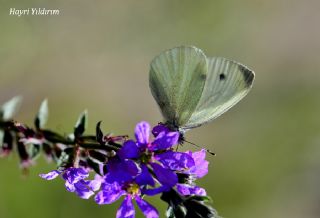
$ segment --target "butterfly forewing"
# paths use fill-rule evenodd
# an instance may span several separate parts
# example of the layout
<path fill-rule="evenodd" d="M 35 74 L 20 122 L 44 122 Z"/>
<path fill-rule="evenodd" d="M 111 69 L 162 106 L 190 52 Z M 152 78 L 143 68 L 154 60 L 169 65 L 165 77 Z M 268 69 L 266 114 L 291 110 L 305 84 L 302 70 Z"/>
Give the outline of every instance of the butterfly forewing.
<path fill-rule="evenodd" d="M 153 96 L 157 102 L 165 119 L 165 121 L 174 126 L 184 126 L 188 121 L 198 105 L 205 83 L 208 69 L 206 57 L 202 51 L 194 47 L 180 46 L 182 47 L 173 48 L 162 53 L 151 61 L 151 67 L 149 75 L 149 83 L 151 90 Z"/>
<path fill-rule="evenodd" d="M 187 129 L 193 128 L 199 126 L 212 120 L 221 115 L 238 102 L 248 93 L 251 88 L 253 81 L 254 77 L 254 73 L 249 69 L 243 65 L 227 59 L 217 57 L 219 58 L 208 58 L 208 70 L 206 82 L 199 102 L 197 106 L 192 115 L 188 121 L 182 128 Z"/>

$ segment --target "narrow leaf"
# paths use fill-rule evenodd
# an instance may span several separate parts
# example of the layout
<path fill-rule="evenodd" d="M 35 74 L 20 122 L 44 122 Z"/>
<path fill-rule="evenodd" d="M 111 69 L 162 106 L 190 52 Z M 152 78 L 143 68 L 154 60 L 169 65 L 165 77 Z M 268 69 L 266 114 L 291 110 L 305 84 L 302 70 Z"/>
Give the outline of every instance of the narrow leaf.
<path fill-rule="evenodd" d="M 29 159 L 29 155 L 26 149 L 26 147 L 22 142 L 18 141 L 17 144 L 17 148 L 19 156 L 21 161 L 27 160 Z"/>
<path fill-rule="evenodd" d="M 89 158 L 87 160 L 87 164 L 98 174 L 102 176 L 103 176 L 103 172 L 99 171 L 101 170 L 100 167 L 101 164 L 98 163 Z"/>
<path fill-rule="evenodd" d="M 103 139 L 104 136 L 100 126 L 101 126 L 101 122 L 103 121 L 99 121 L 96 126 L 96 139 L 100 144 L 104 144 Z"/>
<path fill-rule="evenodd" d="M 68 167 L 72 166 L 74 158 L 73 149 L 73 148 L 69 147 L 71 148 L 67 148 L 63 150 L 57 162 L 58 168 L 59 170 L 63 170 L 67 168 Z"/>
<path fill-rule="evenodd" d="M 48 110 L 48 100 L 46 99 L 44 100 L 43 100 L 41 104 L 37 115 L 35 119 L 35 125 L 37 129 L 42 129 L 44 128 L 46 123 L 47 123 L 49 111 Z"/>
<path fill-rule="evenodd" d="M 106 163 L 108 159 L 107 156 L 106 152 L 101 152 L 94 150 L 89 150 L 88 153 L 89 153 L 89 157 L 93 159 L 97 162 L 101 164 L 102 164 Z"/>
<path fill-rule="evenodd" d="M 39 157 L 41 149 L 40 150 L 40 145 L 36 144 L 29 144 L 27 148 L 27 152 L 28 154 L 31 159 L 37 159 L 35 158 Z"/>
<path fill-rule="evenodd" d="M 2 130 L 0 130 L 0 149 L 3 145 L 4 141 L 4 131 Z"/>
<path fill-rule="evenodd" d="M 0 115 L 0 120 L 6 121 L 12 119 L 12 118 L 17 111 L 21 103 L 22 99 L 22 97 L 20 96 L 16 96 L 14 97 L 2 105 Z"/>
<path fill-rule="evenodd" d="M 84 132 L 87 126 L 88 114 L 86 109 L 82 114 L 81 113 L 75 126 L 74 134 L 76 138 L 77 137 L 81 136 Z"/>
<path fill-rule="evenodd" d="M 46 139 L 47 140 L 53 143 L 59 143 L 68 144 L 72 144 L 73 142 L 60 135 L 59 134 L 49 130 L 43 130 L 42 132 L 44 136 Z"/>

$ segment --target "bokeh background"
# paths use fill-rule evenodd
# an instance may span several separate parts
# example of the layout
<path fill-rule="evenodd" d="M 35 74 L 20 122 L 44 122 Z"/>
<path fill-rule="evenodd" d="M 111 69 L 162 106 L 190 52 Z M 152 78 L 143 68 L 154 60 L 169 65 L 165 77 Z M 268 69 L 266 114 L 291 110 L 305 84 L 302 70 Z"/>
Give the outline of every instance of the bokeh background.
<path fill-rule="evenodd" d="M 217 157 L 207 156 L 210 163 L 210 174 L 199 181 L 213 198 L 213 205 L 223 217 L 234 218 L 302 218 L 320 218 L 320 62 L 319 58 L 320 44 L 320 2 L 316 0 L 224 1 L 159 1 L 149 0 L 135 1 L 33 0 L 22 1 L 14 0 L 0 0 L 0 103 L 21 94 L 25 99 L 16 119 L 22 122 L 31 124 L 41 101 L 45 98 L 49 99 L 50 114 L 48 127 L 65 134 L 71 132 L 79 113 L 85 109 L 89 109 L 89 133 L 93 133 L 96 122 L 103 120 L 104 132 L 133 135 L 134 126 L 138 121 L 145 120 L 155 124 L 162 119 L 156 104 L 149 91 L 148 82 L 149 63 L 154 56 L 166 49 L 180 45 L 194 45 L 203 49 L 208 56 L 222 56 L 236 60 L 247 65 L 256 72 L 256 79 L 252 90 L 246 98 L 225 114 L 210 124 L 193 130 L 187 133 L 188 140 L 215 150 Z M 15 154 L 0 161 L 0 218 L 30 217 L 35 218 L 114 217 L 119 204 L 108 206 L 98 206 L 91 200 L 83 200 L 66 191 L 61 180 L 45 181 L 36 176 L 41 172 L 46 172 L 56 167 L 40 158 L 37 165 L 32 168 L 28 177 L 22 177 Z M 10 7 L 18 9 L 37 7 L 60 10 L 60 16 L 9 16 Z M 152 199 L 159 209 L 163 218 L 165 206 L 161 201 Z M 186 144 L 183 149 L 196 149 Z"/>

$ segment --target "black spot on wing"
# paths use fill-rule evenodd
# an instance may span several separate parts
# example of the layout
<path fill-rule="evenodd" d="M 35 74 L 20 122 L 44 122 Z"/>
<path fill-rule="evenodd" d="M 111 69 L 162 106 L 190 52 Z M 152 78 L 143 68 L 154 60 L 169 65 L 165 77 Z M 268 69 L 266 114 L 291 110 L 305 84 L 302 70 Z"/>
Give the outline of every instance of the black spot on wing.
<path fill-rule="evenodd" d="M 242 65 L 238 65 L 238 67 L 242 74 L 244 78 L 246 85 L 246 87 L 250 87 L 252 85 L 254 77 L 254 75 L 253 71 L 250 70 L 246 67 Z"/>
<path fill-rule="evenodd" d="M 226 75 L 222 73 L 219 75 L 220 82 L 221 81 L 226 79 Z"/>

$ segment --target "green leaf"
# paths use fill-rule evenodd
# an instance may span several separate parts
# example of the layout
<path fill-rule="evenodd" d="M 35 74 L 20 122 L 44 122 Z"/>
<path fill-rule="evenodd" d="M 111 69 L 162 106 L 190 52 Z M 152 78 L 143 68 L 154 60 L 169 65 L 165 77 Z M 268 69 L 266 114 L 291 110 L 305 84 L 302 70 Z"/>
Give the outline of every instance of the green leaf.
<path fill-rule="evenodd" d="M 21 103 L 22 99 L 22 97 L 20 96 L 16 96 L 11 99 L 3 104 L 0 110 L 0 120 L 7 121 L 11 119 L 17 111 Z"/>
<path fill-rule="evenodd" d="M 28 147 L 27 149 L 27 153 L 28 153 L 30 158 L 33 159 L 37 159 L 35 158 L 39 157 L 41 149 L 40 150 L 40 145 L 36 144 L 28 144 L 27 147 Z"/>
<path fill-rule="evenodd" d="M 94 150 L 89 150 L 88 153 L 89 153 L 89 157 L 93 159 L 92 160 L 100 164 L 105 164 L 107 162 L 108 158 L 105 152 L 102 152 Z"/>
<path fill-rule="evenodd" d="M 88 114 L 87 110 L 86 110 L 81 114 L 80 115 L 77 122 L 75 126 L 74 133 L 74 134 L 76 138 L 81 136 L 84 132 L 87 126 Z"/>
<path fill-rule="evenodd" d="M 167 210 L 166 211 L 166 217 L 169 218 L 175 218 L 175 216 L 174 211 L 172 206 L 168 206 Z"/>
<path fill-rule="evenodd" d="M 70 147 L 65 149 L 64 149 L 61 154 L 57 162 L 58 170 L 63 170 L 67 168 L 68 167 L 72 166 L 74 158 L 74 154 L 73 153 L 74 149 Z"/>
<path fill-rule="evenodd" d="M 199 201 L 192 198 L 188 198 L 188 199 L 184 201 L 184 205 L 187 210 L 186 218 L 219 218 L 219 217 L 215 209 L 214 210 L 211 206 L 204 204 L 204 202 L 203 201 Z"/>
<path fill-rule="evenodd" d="M 53 132 L 49 130 L 43 130 L 42 133 L 47 140 L 53 143 L 71 144 L 74 142 L 70 140 L 69 140 L 62 136 L 57 133 Z"/>
<path fill-rule="evenodd" d="M 18 140 L 17 141 L 17 149 L 19 156 L 19 157 L 21 161 L 26 160 L 30 159 L 29 158 L 29 155 L 27 151 L 26 147 L 23 143 Z"/>
<path fill-rule="evenodd" d="M 89 158 L 87 158 L 87 163 L 89 166 L 90 167 L 98 174 L 102 176 L 104 176 L 100 174 L 104 172 L 100 172 L 100 164 L 96 162 Z"/>
<path fill-rule="evenodd" d="M 48 110 L 48 100 L 46 99 L 44 100 L 43 100 L 40 106 L 39 110 L 35 119 L 35 125 L 37 129 L 42 129 L 44 128 L 46 123 L 47 123 L 49 111 Z"/>
<path fill-rule="evenodd" d="M 14 137 L 10 131 L 3 131 L 5 132 L 0 131 L 0 147 L 1 149 L 2 147 L 3 151 L 10 152 L 12 149 L 13 145 Z M 2 137 L 1 135 L 2 133 L 3 135 Z"/>
<path fill-rule="evenodd" d="M 189 197 L 192 198 L 194 200 L 206 202 L 212 202 L 212 200 L 210 196 L 203 196 L 196 195 Z"/>
<path fill-rule="evenodd" d="M 0 149 L 3 145 L 4 139 L 4 131 L 0 130 Z"/>
<path fill-rule="evenodd" d="M 43 143 L 42 145 L 42 149 L 44 153 L 48 156 L 53 157 L 51 158 L 55 158 L 55 156 L 53 150 L 53 146 L 51 144 L 47 143 Z"/>
<path fill-rule="evenodd" d="M 103 121 L 99 121 L 96 126 L 96 139 L 100 144 L 104 144 L 103 139 L 104 135 L 102 131 L 100 125 L 101 127 L 101 122 Z"/>
<path fill-rule="evenodd" d="M 219 217 L 215 209 L 214 209 L 210 206 L 203 203 L 209 199 L 207 196 L 183 196 L 179 194 L 176 190 L 172 189 L 170 190 L 162 193 L 161 197 L 161 201 L 162 200 L 168 203 L 168 207 L 166 215 L 169 218 L 219 218 Z"/>

